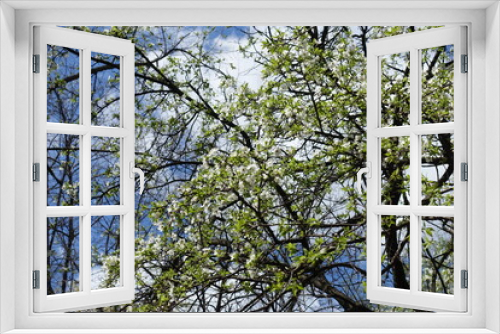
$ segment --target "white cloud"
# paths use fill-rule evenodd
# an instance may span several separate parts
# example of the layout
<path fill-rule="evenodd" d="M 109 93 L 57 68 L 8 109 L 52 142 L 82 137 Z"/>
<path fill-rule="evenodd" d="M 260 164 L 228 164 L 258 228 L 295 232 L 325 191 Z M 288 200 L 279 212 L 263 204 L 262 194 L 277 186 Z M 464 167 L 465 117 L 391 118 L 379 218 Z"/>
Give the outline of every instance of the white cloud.
<path fill-rule="evenodd" d="M 239 50 L 240 46 L 246 45 L 249 38 L 232 35 L 227 37 L 221 36 L 216 37 L 213 43 L 219 47 L 217 48 L 221 51 L 224 62 L 221 66 L 221 70 L 236 78 L 239 84 L 247 83 L 251 89 L 257 89 L 261 86 L 263 81 L 261 75 L 262 65 L 258 64 L 251 58 L 245 57 L 241 51 Z M 260 49 L 260 43 L 257 43 L 256 47 Z M 218 80 L 218 78 L 213 78 L 215 84 Z"/>

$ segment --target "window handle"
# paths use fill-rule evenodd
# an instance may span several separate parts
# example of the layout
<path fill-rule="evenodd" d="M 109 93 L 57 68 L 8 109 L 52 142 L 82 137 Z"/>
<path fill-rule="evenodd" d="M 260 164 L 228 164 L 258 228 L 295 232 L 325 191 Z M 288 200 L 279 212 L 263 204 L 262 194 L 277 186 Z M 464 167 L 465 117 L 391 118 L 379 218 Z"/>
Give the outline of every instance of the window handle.
<path fill-rule="evenodd" d="M 144 173 L 141 169 L 134 167 L 134 162 L 130 162 L 129 166 L 130 174 L 130 178 L 135 179 L 135 174 L 138 174 L 139 176 L 140 189 L 139 194 L 142 194 L 144 190 Z"/>
<path fill-rule="evenodd" d="M 368 178 L 371 178 L 371 162 L 366 162 L 365 167 L 361 169 L 357 172 L 357 179 L 356 184 L 357 190 L 359 194 L 362 194 L 362 174 L 366 174 L 367 179 Z"/>

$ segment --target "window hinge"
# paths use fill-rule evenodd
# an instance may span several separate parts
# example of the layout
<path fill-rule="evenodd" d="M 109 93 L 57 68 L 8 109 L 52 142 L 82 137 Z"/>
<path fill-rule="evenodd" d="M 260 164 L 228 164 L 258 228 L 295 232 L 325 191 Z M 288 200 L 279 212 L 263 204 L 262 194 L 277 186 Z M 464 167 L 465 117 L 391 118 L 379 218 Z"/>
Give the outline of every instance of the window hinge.
<path fill-rule="evenodd" d="M 32 285 L 33 289 L 40 289 L 40 271 L 38 270 L 34 270 L 32 280 L 33 280 Z"/>
<path fill-rule="evenodd" d="M 463 54 L 462 56 L 461 54 L 461 73 L 468 73 L 468 55 Z"/>
<path fill-rule="evenodd" d="M 467 289 L 468 287 L 468 271 L 466 270 L 462 270 L 461 273 L 461 288 L 463 289 Z"/>
<path fill-rule="evenodd" d="M 34 54 L 33 57 L 33 73 L 40 73 L 40 55 L 36 54 Z"/>
<path fill-rule="evenodd" d="M 468 181 L 468 164 L 466 163 L 461 163 L 461 181 Z"/>
<path fill-rule="evenodd" d="M 32 171 L 33 175 L 33 181 L 39 182 L 40 180 L 40 165 L 39 163 L 35 163 L 34 162 Z"/>

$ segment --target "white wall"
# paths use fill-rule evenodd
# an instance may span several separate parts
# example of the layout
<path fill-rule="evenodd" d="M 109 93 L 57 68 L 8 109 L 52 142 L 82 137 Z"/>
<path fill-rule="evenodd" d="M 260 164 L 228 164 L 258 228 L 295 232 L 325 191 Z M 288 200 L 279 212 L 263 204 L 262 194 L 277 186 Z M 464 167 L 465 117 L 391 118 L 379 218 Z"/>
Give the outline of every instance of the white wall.
<path fill-rule="evenodd" d="M 487 140 L 485 144 L 486 154 L 485 172 L 488 179 L 485 189 L 486 193 L 486 216 L 490 223 L 486 228 L 486 239 L 487 249 L 491 250 L 486 256 L 486 306 L 486 328 L 500 333 L 500 287 L 497 282 L 500 274 L 500 251 L 498 240 L 500 233 L 499 223 L 500 219 L 500 175 L 499 171 L 500 161 L 500 118 L 499 114 L 500 98 L 500 66 L 499 62 L 500 50 L 500 7 L 497 3 L 487 8 L 486 19 L 486 115 L 487 120 L 486 127 L 486 136 Z"/>
<path fill-rule="evenodd" d="M 14 290 L 15 283 L 14 278 L 14 259 L 10 256 L 5 257 L 4 254 L 12 254 L 14 250 L 14 210 L 15 168 L 14 164 L 15 158 L 15 152 L 13 143 L 14 137 L 15 111 L 14 107 L 15 53 L 15 12 L 10 6 L 0 2 L 0 58 L 0 256 L 0 274 L 0 333 L 14 328 Z"/>

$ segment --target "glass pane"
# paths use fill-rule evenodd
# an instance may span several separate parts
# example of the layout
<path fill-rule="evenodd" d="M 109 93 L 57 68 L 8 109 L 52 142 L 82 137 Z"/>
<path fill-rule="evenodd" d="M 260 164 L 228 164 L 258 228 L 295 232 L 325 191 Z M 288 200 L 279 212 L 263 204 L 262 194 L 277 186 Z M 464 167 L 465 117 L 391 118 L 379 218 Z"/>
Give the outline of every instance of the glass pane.
<path fill-rule="evenodd" d="M 453 294 L 454 276 L 454 219 L 446 217 L 421 217 L 422 231 L 422 291 L 449 294 Z"/>
<path fill-rule="evenodd" d="M 454 206 L 454 138 L 453 134 L 435 134 L 433 135 L 425 135 L 421 136 L 422 150 L 422 160 L 421 164 L 422 178 L 422 205 L 441 206 Z"/>
<path fill-rule="evenodd" d="M 91 175 L 92 177 L 92 205 L 120 205 L 120 138 L 102 137 L 92 137 L 92 147 L 91 151 L 92 167 Z"/>
<path fill-rule="evenodd" d="M 47 136 L 47 206 L 75 206 L 79 205 L 79 180 L 80 175 L 79 154 L 79 149 L 80 137 L 76 135 L 56 134 L 49 133 Z"/>
<path fill-rule="evenodd" d="M 454 49 L 453 45 L 449 45 L 421 50 L 422 68 L 422 92 L 421 96 L 422 110 L 422 124 L 449 122 L 453 122 L 454 94 Z"/>
<path fill-rule="evenodd" d="M 91 54 L 91 66 L 92 70 L 91 77 L 91 83 L 92 87 L 91 96 L 91 113 L 92 125 L 99 126 L 110 126 L 115 127 L 120 125 L 120 57 L 117 56 L 93 52 Z"/>
<path fill-rule="evenodd" d="M 407 216 L 381 216 L 381 229 L 382 233 L 381 238 L 381 286 L 405 289 L 410 289 L 410 218 Z"/>
<path fill-rule="evenodd" d="M 409 205 L 410 195 L 409 191 L 410 171 L 410 146 L 409 137 L 392 137 L 380 139 L 381 143 L 381 192 L 381 205 Z"/>
<path fill-rule="evenodd" d="M 409 125 L 410 101 L 410 51 L 401 53 L 381 56 L 381 127 Z"/>
<path fill-rule="evenodd" d="M 79 291 L 79 229 L 80 217 L 58 217 L 56 218 L 47 218 L 47 294 L 49 295 L 73 292 Z"/>
<path fill-rule="evenodd" d="M 120 281 L 120 216 L 94 216 L 91 220 L 91 241 L 92 245 L 91 268 L 91 287 L 93 290 L 103 288 L 116 287 L 121 286 Z"/>
<path fill-rule="evenodd" d="M 80 51 L 76 49 L 50 45 L 47 45 L 47 122 L 70 123 L 72 124 L 79 123 L 80 83 L 80 55 Z"/>

